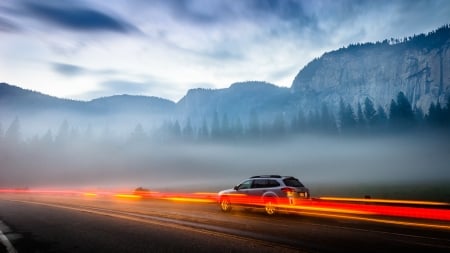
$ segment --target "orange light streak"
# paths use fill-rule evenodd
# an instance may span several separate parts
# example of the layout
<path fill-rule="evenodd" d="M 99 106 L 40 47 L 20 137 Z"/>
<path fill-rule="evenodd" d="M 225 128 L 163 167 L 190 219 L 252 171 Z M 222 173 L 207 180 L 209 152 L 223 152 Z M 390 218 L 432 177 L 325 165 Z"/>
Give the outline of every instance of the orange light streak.
<path fill-rule="evenodd" d="M 205 203 L 211 203 L 216 201 L 209 199 L 198 198 L 182 197 L 169 197 L 164 199 L 173 201 L 184 202 L 188 202 Z"/>
<path fill-rule="evenodd" d="M 296 199 L 293 203 L 291 198 L 281 198 L 274 204 L 280 208 L 303 212 L 312 212 L 334 214 L 375 215 L 390 217 L 397 217 L 421 219 L 426 219 L 438 221 L 450 221 L 450 204 L 443 202 L 418 201 L 402 200 L 380 199 L 347 198 L 325 197 L 310 199 Z M 41 194 L 61 195 L 95 197 L 112 197 L 137 200 L 142 199 L 158 199 L 179 202 L 212 203 L 217 202 L 218 198 L 217 193 L 209 192 L 181 193 L 170 193 L 147 191 L 145 193 L 126 193 L 127 190 L 117 190 L 106 191 L 65 189 L 61 190 L 57 189 L 38 189 L 16 188 L 1 188 L 0 193 Z M 258 196 L 248 196 L 244 194 L 231 194 L 223 197 L 229 197 L 232 204 L 247 205 L 255 205 L 264 206 L 264 199 Z"/>
<path fill-rule="evenodd" d="M 133 199 L 140 199 L 143 197 L 139 195 L 129 194 L 114 194 L 114 197 L 120 198 Z"/>
<path fill-rule="evenodd" d="M 341 203 L 333 201 L 328 201 L 313 200 L 309 201 L 300 202 L 300 206 L 312 206 L 316 207 L 329 208 L 360 211 L 380 215 L 395 217 L 417 218 L 450 221 L 450 209 L 446 209 L 425 207 L 403 206 L 377 205 L 379 204 L 350 203 Z"/>
<path fill-rule="evenodd" d="M 356 214 L 362 214 L 366 215 L 370 214 L 374 214 L 376 213 L 365 211 L 356 210 L 350 209 L 341 208 L 321 207 L 309 206 L 289 205 L 276 205 L 276 207 L 282 208 L 290 210 L 306 210 L 310 211 L 329 212 L 339 213 Z"/>
<path fill-rule="evenodd" d="M 388 224 L 392 224 L 417 227 L 432 228 L 443 229 L 450 230 L 450 225 L 440 224 L 434 224 L 419 222 L 407 222 L 395 220 L 384 219 L 378 218 L 374 218 L 355 216 L 344 215 L 334 214 L 316 213 L 304 212 L 298 212 L 301 214 L 306 214 L 314 216 L 323 217 L 337 218 L 342 219 L 347 219 L 358 220 L 375 222 Z"/>
<path fill-rule="evenodd" d="M 84 195 L 82 196 L 91 197 L 95 197 L 99 196 L 95 193 L 87 192 L 82 194 Z"/>
<path fill-rule="evenodd" d="M 384 199 L 376 199 L 356 198 L 349 198 L 329 197 L 322 197 L 318 198 L 321 200 L 340 201 L 359 202 L 363 202 L 384 203 L 397 204 L 418 205 L 439 205 L 446 206 L 450 205 L 450 203 L 441 202 L 421 201 L 400 200 Z"/>

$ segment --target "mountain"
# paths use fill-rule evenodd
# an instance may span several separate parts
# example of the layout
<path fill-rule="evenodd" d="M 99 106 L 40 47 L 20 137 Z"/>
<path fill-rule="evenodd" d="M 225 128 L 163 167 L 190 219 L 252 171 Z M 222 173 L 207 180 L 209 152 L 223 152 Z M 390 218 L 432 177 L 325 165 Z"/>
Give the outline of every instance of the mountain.
<path fill-rule="evenodd" d="M 41 128 L 45 130 L 60 124 L 63 120 L 67 120 L 76 125 L 84 125 L 88 124 L 93 127 L 98 126 L 103 128 L 105 124 L 111 124 L 117 127 L 121 126 L 142 123 L 147 123 L 151 122 L 152 125 L 174 114 L 176 104 L 172 101 L 156 97 L 121 95 L 100 98 L 89 101 L 78 101 L 58 98 L 4 83 L 0 83 L 0 122 L 6 122 L 17 116 L 23 122 L 24 127 L 29 126 L 36 128 L 46 122 L 49 124 Z"/>
<path fill-rule="evenodd" d="M 316 101 L 325 102 L 330 105 L 338 105 L 340 98 L 354 106 L 368 97 L 376 104 L 381 105 L 387 110 L 391 100 L 401 91 L 404 93 L 414 107 L 418 107 L 427 112 L 431 102 L 438 102 L 445 103 L 450 93 L 450 27 L 446 25 L 426 35 L 422 34 L 400 40 L 390 39 L 382 42 L 351 45 L 345 48 L 326 53 L 308 64 L 301 70 L 295 78 L 291 87 L 294 92 L 313 96 Z"/>
<path fill-rule="evenodd" d="M 87 102 L 87 106 L 92 110 L 102 113 L 114 114 L 117 113 L 132 113 L 153 114 L 171 114 L 174 112 L 176 104 L 169 100 L 157 97 L 142 96 L 122 95 L 114 95 L 116 96 L 105 97 L 92 100 Z"/>
<path fill-rule="evenodd" d="M 271 119 L 276 114 L 281 112 L 290 111 L 293 103 L 289 88 L 282 88 L 266 82 L 252 81 L 247 82 L 241 82 L 232 84 L 229 88 L 221 89 L 192 89 L 178 102 L 177 106 L 178 114 L 187 117 L 196 124 L 200 124 L 205 119 L 210 120 L 213 116 L 216 113 L 222 117 L 225 115 L 232 120 L 240 120 L 247 121 L 252 113 L 258 113 L 259 119 Z"/>
<path fill-rule="evenodd" d="M 205 125 L 211 130 L 215 121 L 227 125 L 240 125 L 245 128 L 255 123 L 270 127 L 280 123 L 287 126 L 295 121 L 318 122 L 324 113 L 333 121 L 339 122 L 340 100 L 354 108 L 350 115 L 356 113 L 357 104 L 368 98 L 373 102 L 374 108 L 383 107 L 385 112 L 389 112 L 390 103 L 401 92 L 411 104 L 413 109 L 417 107 L 427 114 L 431 104 L 440 102 L 440 106 L 446 105 L 450 94 L 450 26 L 446 25 L 434 31 L 402 39 L 392 39 L 374 43 L 355 44 L 326 53 L 307 64 L 296 76 L 290 88 L 285 88 L 261 81 L 237 82 L 224 89 L 192 89 L 177 103 L 156 97 L 121 95 L 95 99 L 91 101 L 77 101 L 57 98 L 6 84 L 0 82 L 0 122 L 7 116 L 29 117 L 32 125 L 34 119 L 51 119 L 55 122 L 60 122 L 65 119 L 94 124 L 118 127 L 140 123 L 146 126 L 157 127 L 165 123 L 176 123 L 174 130 L 188 125 L 196 131 Z M 436 105 L 436 111 L 442 110 Z M 329 115 L 328 110 L 334 114 Z"/>
<path fill-rule="evenodd" d="M 81 113 L 97 114 L 114 113 L 128 112 L 148 114 L 172 113 L 175 108 L 175 103 L 169 100 L 163 98 L 143 96 L 119 95 L 94 99 L 90 101 L 78 101 L 58 98 L 4 83 L 0 83 L 0 110 L 5 111 L 21 113 L 33 113 L 45 110 L 65 111 L 69 111 Z"/>
<path fill-rule="evenodd" d="M 0 83 L 0 110 L 2 113 L 15 114 L 33 114 L 39 111 L 46 110 L 58 110 L 56 109 L 73 110 L 82 109 L 84 103 L 77 101 L 57 98 L 37 92 L 29 90 L 24 89 L 4 83 Z"/>

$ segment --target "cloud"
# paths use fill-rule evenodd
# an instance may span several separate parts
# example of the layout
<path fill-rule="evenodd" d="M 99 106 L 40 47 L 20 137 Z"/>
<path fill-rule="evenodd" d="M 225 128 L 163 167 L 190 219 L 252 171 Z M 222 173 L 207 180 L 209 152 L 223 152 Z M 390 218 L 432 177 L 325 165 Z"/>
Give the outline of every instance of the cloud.
<path fill-rule="evenodd" d="M 116 95 L 138 95 L 159 97 L 172 100 L 175 97 L 180 97 L 185 95 L 186 91 L 185 89 L 178 87 L 169 81 L 161 80 L 156 77 L 149 77 L 134 81 L 137 76 L 129 76 L 127 80 L 127 77 L 112 79 L 108 79 L 98 82 L 97 88 L 81 93 L 76 96 L 76 99 L 85 100 L 90 100 L 102 97 L 106 97 Z M 202 83 L 201 87 L 210 87 L 210 84 Z M 193 87 L 199 87 L 197 82 Z"/>
<path fill-rule="evenodd" d="M 12 22 L 8 20 L 1 17 L 0 18 L 0 32 L 12 32 L 19 31 L 20 29 L 19 27 Z"/>
<path fill-rule="evenodd" d="M 118 75 L 122 73 L 118 71 L 113 69 L 93 69 L 77 65 L 65 63 L 57 62 L 53 62 L 49 64 L 53 70 L 59 74 L 69 77 L 79 76 L 84 75 L 88 75 L 107 76 Z"/>
<path fill-rule="evenodd" d="M 193 0 L 195 1 L 187 0 L 174 0 L 172 1 L 164 1 L 160 2 L 161 7 L 168 9 L 172 16 L 178 19 L 181 19 L 190 23 L 197 25 L 209 25 L 217 23 L 224 20 L 224 18 L 230 15 L 228 6 L 221 1 L 213 1 Z"/>
<path fill-rule="evenodd" d="M 195 25 L 213 25 L 227 23 L 238 23 L 244 20 L 254 22 L 269 21 L 274 18 L 291 22 L 298 24 L 309 25 L 315 23 L 315 18 L 308 10 L 308 5 L 312 5 L 310 1 L 288 0 L 279 1 L 275 0 L 254 0 L 232 1 L 210 0 L 175 0 L 171 1 L 161 1 L 159 6 L 169 11 L 174 18 L 183 20 Z"/>
<path fill-rule="evenodd" d="M 74 65 L 62 63 L 53 63 L 51 64 L 53 69 L 60 74 L 71 77 L 72 76 L 76 76 L 81 74 L 86 73 L 87 70 L 81 67 Z"/>
<path fill-rule="evenodd" d="M 85 31 L 109 31 L 121 33 L 126 33 L 135 31 L 139 31 L 136 27 L 120 19 L 94 9 L 86 7 L 66 5 L 56 5 L 58 4 L 51 5 L 34 2 L 26 2 L 24 5 L 27 12 L 34 16 L 51 23 L 69 29 Z"/>
<path fill-rule="evenodd" d="M 95 99 L 101 97 L 106 97 L 116 95 L 121 95 L 125 94 L 130 95 L 144 95 L 148 93 L 148 90 L 152 88 L 152 84 L 148 82 L 142 82 L 130 81 L 123 79 L 111 79 L 109 80 L 102 81 L 98 84 L 98 88 L 84 93 L 79 95 L 79 99 Z"/>

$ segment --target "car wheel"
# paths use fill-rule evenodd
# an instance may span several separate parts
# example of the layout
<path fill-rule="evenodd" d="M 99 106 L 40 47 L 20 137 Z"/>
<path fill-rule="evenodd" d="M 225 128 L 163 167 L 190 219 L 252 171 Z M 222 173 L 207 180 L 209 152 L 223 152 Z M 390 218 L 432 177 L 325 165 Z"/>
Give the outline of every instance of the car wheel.
<path fill-rule="evenodd" d="M 269 198 L 267 199 L 266 199 L 264 203 L 265 203 L 265 210 L 266 214 L 270 215 L 274 215 L 276 212 L 276 202 L 273 198 Z"/>
<path fill-rule="evenodd" d="M 228 198 L 224 198 L 220 200 L 220 207 L 223 212 L 228 212 L 232 210 L 230 209 L 232 209 L 230 200 Z"/>

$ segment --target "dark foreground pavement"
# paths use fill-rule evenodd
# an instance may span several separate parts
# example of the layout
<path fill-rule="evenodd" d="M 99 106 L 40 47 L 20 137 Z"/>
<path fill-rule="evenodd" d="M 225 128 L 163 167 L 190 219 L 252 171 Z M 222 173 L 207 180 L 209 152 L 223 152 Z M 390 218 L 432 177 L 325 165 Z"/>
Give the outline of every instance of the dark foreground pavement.
<path fill-rule="evenodd" d="M 359 220 L 351 220 L 334 217 L 319 218 L 302 215 L 280 215 L 272 218 L 259 213 L 243 212 L 221 213 L 215 205 L 209 204 L 176 203 L 168 201 L 152 201 L 87 200 L 76 197 L 65 197 L 57 198 L 24 196 L 26 197 L 0 198 L 0 218 L 7 226 L 3 231 L 19 253 L 28 252 L 164 252 L 215 252 L 330 252 L 450 252 L 450 230 L 377 223 Z M 6 252 L 5 246 L 0 246 L 0 253 Z"/>

